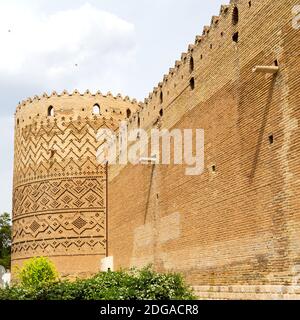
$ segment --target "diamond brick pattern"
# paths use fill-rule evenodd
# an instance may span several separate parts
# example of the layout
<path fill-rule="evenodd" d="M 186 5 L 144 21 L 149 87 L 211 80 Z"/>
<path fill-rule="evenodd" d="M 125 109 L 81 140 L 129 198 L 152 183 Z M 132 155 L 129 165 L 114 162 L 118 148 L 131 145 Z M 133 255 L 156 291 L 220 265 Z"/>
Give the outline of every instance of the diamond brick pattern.
<path fill-rule="evenodd" d="M 54 256 L 61 255 L 104 254 L 105 250 L 104 232 L 105 218 L 105 193 L 104 182 L 105 177 L 103 168 L 96 160 L 96 151 L 99 145 L 95 138 L 95 132 L 103 126 L 108 126 L 104 120 L 99 118 L 92 120 L 87 118 L 83 121 L 69 121 L 41 122 L 29 125 L 22 129 L 16 131 L 15 142 L 15 157 L 14 178 L 13 211 L 12 260 L 32 257 L 38 255 Z M 110 125 L 113 130 L 117 125 L 111 122 Z"/>

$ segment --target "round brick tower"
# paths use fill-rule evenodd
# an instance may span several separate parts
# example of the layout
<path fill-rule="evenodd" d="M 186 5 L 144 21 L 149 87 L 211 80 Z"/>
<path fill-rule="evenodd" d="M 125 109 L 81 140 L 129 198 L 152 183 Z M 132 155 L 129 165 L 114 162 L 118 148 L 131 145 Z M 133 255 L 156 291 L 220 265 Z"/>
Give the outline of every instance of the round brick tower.
<path fill-rule="evenodd" d="M 36 97 L 23 102 L 18 106 L 15 116 L 15 151 L 14 168 L 12 265 L 21 265 L 26 259 L 37 256 L 45 256 L 50 258 L 55 264 L 62 275 L 86 275 L 99 271 L 100 261 L 105 256 L 106 248 L 105 230 L 106 208 L 106 179 L 105 168 L 96 161 L 96 152 L 99 146 L 96 137 L 97 130 L 104 127 L 116 130 L 120 121 L 125 119 L 130 113 L 138 110 L 139 106 L 136 100 L 131 101 L 128 97 L 123 99 L 120 95 L 114 97 L 110 94 L 103 96 L 100 92 L 94 95 L 87 91 L 84 95 L 75 91 L 72 95 L 65 91 L 60 96 L 54 91 L 50 97 L 46 93 L 41 97 Z"/>

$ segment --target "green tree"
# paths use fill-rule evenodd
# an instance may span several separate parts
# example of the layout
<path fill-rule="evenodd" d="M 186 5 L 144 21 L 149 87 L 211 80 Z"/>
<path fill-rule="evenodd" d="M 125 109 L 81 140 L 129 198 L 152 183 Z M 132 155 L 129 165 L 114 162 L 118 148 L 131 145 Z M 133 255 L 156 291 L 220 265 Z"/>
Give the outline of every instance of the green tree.
<path fill-rule="evenodd" d="M 6 269 L 10 269 L 11 259 L 11 219 L 9 214 L 7 213 L 3 213 L 5 214 L 0 215 L 0 265 L 3 265 Z"/>

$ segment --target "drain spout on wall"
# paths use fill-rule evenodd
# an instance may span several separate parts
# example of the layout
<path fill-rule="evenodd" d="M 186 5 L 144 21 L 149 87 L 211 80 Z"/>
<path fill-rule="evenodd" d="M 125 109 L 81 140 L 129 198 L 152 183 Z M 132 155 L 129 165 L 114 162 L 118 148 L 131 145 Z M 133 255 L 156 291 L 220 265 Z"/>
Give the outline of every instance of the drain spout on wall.
<path fill-rule="evenodd" d="M 277 66 L 256 66 L 251 70 L 255 73 L 269 73 L 274 74 L 278 73 L 279 69 L 279 67 Z"/>

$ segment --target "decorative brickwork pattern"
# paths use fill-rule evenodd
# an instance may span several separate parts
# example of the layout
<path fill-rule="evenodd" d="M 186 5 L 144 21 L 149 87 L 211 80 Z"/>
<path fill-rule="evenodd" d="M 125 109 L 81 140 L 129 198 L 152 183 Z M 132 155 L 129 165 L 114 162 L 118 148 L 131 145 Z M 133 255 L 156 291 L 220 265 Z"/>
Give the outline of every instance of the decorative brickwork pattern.
<path fill-rule="evenodd" d="M 101 128 L 117 129 L 119 122 L 125 115 L 128 108 L 134 109 L 138 107 L 134 102 L 118 97 L 86 94 L 82 95 L 77 94 L 69 95 L 65 92 L 60 96 L 54 94 L 50 97 L 46 96 L 22 103 L 18 108 L 16 116 L 13 209 L 13 235 L 12 256 L 13 264 L 20 264 L 25 259 L 36 256 L 47 256 L 55 260 L 58 268 L 63 274 L 70 273 L 65 260 L 68 256 L 72 265 L 78 265 L 71 274 L 90 273 L 99 271 L 101 257 L 105 256 L 106 249 L 105 228 L 106 202 L 106 183 L 105 168 L 96 162 L 96 153 L 100 143 L 96 139 L 97 131 Z M 87 268 L 82 264 L 78 264 L 78 257 L 84 257 L 88 260 L 94 258 L 94 264 Z M 93 115 L 93 109 L 95 105 L 99 106 L 99 114 Z"/>
<path fill-rule="evenodd" d="M 24 101 L 17 107 L 16 118 L 14 189 L 13 264 L 21 263 L 27 258 L 40 254 L 52 257 L 61 272 L 74 274 L 97 272 L 106 248 L 105 232 L 108 232 L 109 255 L 113 256 L 114 268 L 141 267 L 151 263 L 160 271 L 170 270 L 182 273 L 201 298 L 234 299 L 298 298 L 300 290 L 300 132 L 299 128 L 300 114 L 300 32 L 295 26 L 293 7 L 299 4 L 299 0 L 230 0 L 230 4 L 221 6 L 219 16 L 212 17 L 210 26 L 205 26 L 202 32 L 149 95 L 141 105 L 127 97 L 86 93 L 81 95 L 77 90 L 72 95 L 65 91 L 60 95 L 55 92 Z M 152 128 L 205 129 L 205 172 L 200 176 L 185 176 L 185 166 L 163 165 L 110 166 L 108 202 L 106 204 L 105 175 L 102 167 L 95 162 L 95 152 L 98 146 L 95 136 L 98 128 L 107 127 L 116 130 L 119 122 L 128 118 L 128 129 L 144 128 L 148 133 Z M 256 66 L 277 68 L 277 73 L 252 73 Z M 108 230 L 105 230 L 105 210 L 109 211 Z M 100 113 L 93 115 L 93 107 Z"/>

